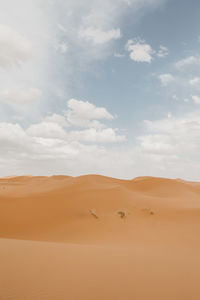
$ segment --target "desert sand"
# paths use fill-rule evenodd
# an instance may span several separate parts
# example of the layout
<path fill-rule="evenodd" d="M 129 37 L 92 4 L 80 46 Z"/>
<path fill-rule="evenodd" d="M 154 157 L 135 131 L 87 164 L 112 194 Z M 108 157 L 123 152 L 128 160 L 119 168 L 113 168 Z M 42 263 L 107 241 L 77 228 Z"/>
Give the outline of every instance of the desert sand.
<path fill-rule="evenodd" d="M 14 176 L 0 179 L 0 300 L 14 299 L 21 300 L 60 300 L 64 299 L 77 300 L 200 300 L 200 183 L 150 177 L 139 177 L 132 180 L 122 180 L 96 175 L 88 175 L 79 177 L 57 176 L 48 177 Z"/>

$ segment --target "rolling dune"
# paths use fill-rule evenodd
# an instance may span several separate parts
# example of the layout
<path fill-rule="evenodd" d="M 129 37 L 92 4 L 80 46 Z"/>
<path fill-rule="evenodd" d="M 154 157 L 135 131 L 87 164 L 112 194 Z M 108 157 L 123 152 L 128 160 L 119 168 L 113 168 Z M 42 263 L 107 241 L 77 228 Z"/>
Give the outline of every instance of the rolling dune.
<path fill-rule="evenodd" d="M 33 299 L 108 300 L 150 300 L 177 300 L 200 299 L 200 289 L 199 285 L 200 267 L 200 184 L 181 180 L 147 177 L 139 177 L 132 180 L 122 180 L 95 175 L 76 177 L 61 176 L 43 177 L 35 177 L 29 176 L 0 178 L 0 300 L 9 299 L 29 300 Z"/>

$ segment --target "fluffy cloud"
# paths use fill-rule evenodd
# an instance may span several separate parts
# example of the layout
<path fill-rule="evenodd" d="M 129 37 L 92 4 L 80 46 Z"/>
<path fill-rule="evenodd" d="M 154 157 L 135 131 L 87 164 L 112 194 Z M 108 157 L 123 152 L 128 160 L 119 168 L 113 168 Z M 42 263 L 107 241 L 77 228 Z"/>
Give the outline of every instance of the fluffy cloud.
<path fill-rule="evenodd" d="M 200 84 L 200 78 L 199 77 L 195 77 L 189 81 L 190 85 L 195 86 L 199 86 Z"/>
<path fill-rule="evenodd" d="M 152 47 L 143 40 L 139 39 L 129 39 L 125 47 L 127 51 L 130 52 L 130 57 L 133 61 L 140 62 L 144 62 L 151 63 L 152 60 L 154 55 L 156 55 L 161 58 L 162 58 L 168 55 L 168 48 L 164 46 L 160 46 L 160 48 L 156 53 L 156 51 L 152 49 Z"/>
<path fill-rule="evenodd" d="M 62 127 L 54 122 L 41 122 L 43 123 L 35 124 L 31 125 L 27 130 L 27 134 L 33 137 L 51 138 L 54 139 L 65 139 L 66 137 L 66 133 Z"/>
<path fill-rule="evenodd" d="M 26 140 L 36 148 L 38 144 L 41 145 L 57 144 L 58 140 L 63 144 L 84 142 L 97 143 L 110 143 L 121 142 L 126 140 L 125 136 L 119 135 L 117 133 L 117 129 L 109 128 L 104 124 L 102 124 L 97 120 L 112 120 L 114 117 L 103 107 L 97 107 L 91 103 L 77 100 L 75 99 L 70 99 L 67 103 L 68 109 L 65 113 L 66 116 L 63 115 L 55 114 L 43 118 L 42 122 L 30 125 L 25 131 L 19 124 L 5 123 L 0 123 L 0 138 L 4 139 L 5 136 L 8 141 L 15 141 L 16 144 L 18 139 Z M 66 126 L 69 130 L 69 126 L 82 127 L 88 129 L 76 130 L 73 129 L 66 131 Z M 17 139 L 14 139 L 16 135 Z"/>
<path fill-rule="evenodd" d="M 200 104 L 200 96 L 194 95 L 193 94 L 192 98 L 194 101 L 194 103 L 199 104 Z"/>
<path fill-rule="evenodd" d="M 45 110 L 50 110 L 44 106 L 44 102 L 49 98 L 49 83 L 46 76 L 48 60 L 49 58 L 48 54 L 50 47 L 47 46 L 47 39 L 50 40 L 49 30 L 47 29 L 44 8 L 40 4 L 40 0 L 21 0 L 18 2 L 9 0 L 7 1 L 0 0 L 0 18 L 1 22 L 0 29 L 0 71 L 0 118 L 5 121 L 10 122 L 19 117 L 22 124 L 38 118 L 42 114 L 41 107 Z M 45 85 L 45 93 L 42 91 Z M 34 105 L 28 105 L 32 103 Z"/>
<path fill-rule="evenodd" d="M 125 136 L 117 135 L 117 130 L 112 128 L 107 128 L 105 124 L 103 124 L 98 121 L 103 119 L 112 120 L 113 116 L 103 107 L 97 107 L 91 103 L 78 100 L 74 99 L 70 99 L 67 103 L 68 109 L 65 113 L 66 117 L 62 115 L 56 114 L 43 118 L 43 122 L 36 124 L 31 125 L 26 131 L 29 136 L 36 137 L 51 139 L 60 139 L 72 141 L 76 141 L 95 143 L 110 143 L 121 142 L 126 140 Z M 89 128 L 82 130 L 73 130 L 66 132 L 64 127 L 74 126 L 76 127 Z"/>
<path fill-rule="evenodd" d="M 145 153 L 157 155 L 169 155 L 173 154 L 174 149 L 173 145 L 170 144 L 168 140 L 168 137 L 160 134 L 156 134 L 152 135 L 149 135 L 138 137 L 138 139 L 140 143 L 141 150 Z"/>
<path fill-rule="evenodd" d="M 89 169 L 100 172 L 102 168 L 107 168 L 108 164 L 116 165 L 116 161 L 119 160 L 119 154 L 113 150 L 113 152 L 107 148 L 107 144 L 114 144 L 126 141 L 126 136 L 118 134 L 118 129 L 109 128 L 103 123 L 99 128 L 91 127 L 99 120 L 112 120 L 113 116 L 103 107 L 98 107 L 89 102 L 79 101 L 71 98 L 67 103 L 68 109 L 66 115 L 54 114 L 43 118 L 41 122 L 29 125 L 26 130 L 20 124 L 7 123 L 0 123 L 0 162 L 8 165 L 6 171 L 13 173 L 25 172 L 29 169 L 29 173 L 34 173 L 35 169 L 37 174 L 41 171 L 43 174 L 51 172 L 60 173 L 65 171 L 71 174 L 80 174 L 81 170 L 81 166 L 83 166 L 83 172 L 89 172 Z M 83 129 L 76 130 L 73 126 L 83 127 Z"/>
<path fill-rule="evenodd" d="M 180 69 L 183 68 L 193 65 L 200 64 L 200 56 L 190 56 L 184 59 L 180 60 L 175 64 L 176 68 Z"/>
<path fill-rule="evenodd" d="M 90 41 L 94 43 L 95 44 L 103 44 L 108 42 L 112 40 L 113 39 L 118 39 L 121 37 L 121 33 L 119 28 L 115 29 L 107 30 L 109 31 L 104 31 L 100 28 L 88 27 L 84 28 L 81 28 L 79 31 L 79 37 L 88 41 Z"/>
<path fill-rule="evenodd" d="M 43 121 L 49 123 L 47 122 L 54 123 L 55 123 L 61 126 L 61 127 L 65 127 L 70 125 L 69 124 L 66 119 L 63 115 L 55 114 L 51 114 L 53 115 L 47 116 L 44 118 L 43 117 Z"/>
<path fill-rule="evenodd" d="M 86 102 L 74 99 L 70 99 L 67 103 L 68 109 L 65 113 L 65 117 L 64 115 L 55 114 L 45 117 L 41 123 L 32 124 L 26 131 L 26 134 L 30 137 L 34 138 L 51 139 L 57 139 L 67 141 L 81 142 L 104 143 L 112 143 L 125 141 L 126 139 L 124 135 L 117 135 L 117 129 L 107 128 L 105 124 L 98 122 L 98 120 L 112 120 L 114 117 L 103 107 L 97 107 L 91 103 L 86 101 Z M 65 128 L 70 126 L 75 127 L 89 128 L 88 129 L 76 130 L 71 129 L 71 130 L 66 131 Z"/>
<path fill-rule="evenodd" d="M 91 129 L 88 129 L 80 131 L 73 131 L 70 133 L 70 137 L 73 139 L 80 141 L 88 142 L 101 143 L 106 143 L 121 142 L 126 140 L 126 138 L 125 136 L 117 135 L 115 130 L 111 128 L 107 128 L 98 130 L 94 128 L 89 128 Z"/>
<path fill-rule="evenodd" d="M 197 179 L 199 175 L 200 159 L 199 160 L 200 142 L 200 110 L 193 113 L 188 113 L 181 117 L 171 116 L 163 119 L 152 121 L 145 121 L 146 130 L 145 133 L 137 138 L 137 143 L 132 147 L 108 147 L 97 144 L 100 143 L 107 143 L 112 135 L 116 141 L 116 130 L 114 136 L 112 130 L 102 131 L 86 129 L 87 130 L 66 132 L 66 136 L 60 136 L 56 134 L 54 137 L 41 130 L 41 124 L 37 124 L 37 129 L 31 133 L 29 127 L 26 131 L 19 124 L 4 123 L 0 123 L 0 152 L 1 156 L 0 161 L 5 168 L 2 175 L 30 173 L 35 174 L 44 174 L 61 173 L 73 175 L 88 173 L 98 173 L 118 177 L 133 177 L 137 175 L 150 175 L 174 177 L 182 177 L 190 179 Z M 121 141 L 125 138 L 120 137 Z"/>
<path fill-rule="evenodd" d="M 140 145 L 140 150 L 149 155 L 154 155 L 156 159 L 160 159 L 165 164 L 169 166 L 173 160 L 174 167 L 181 166 L 181 163 L 186 164 L 188 163 L 195 164 L 198 160 L 199 166 L 200 164 L 199 158 L 196 162 L 196 158 L 199 156 L 200 146 L 199 139 L 200 141 L 200 121 L 199 123 L 200 112 L 198 111 L 194 113 L 189 113 L 182 117 L 174 117 L 153 121 L 145 121 L 146 126 L 148 133 L 138 138 Z"/>
<path fill-rule="evenodd" d="M 0 55 L 0 67 L 5 68 L 10 66 L 17 65 L 21 64 L 21 63 L 30 59 L 32 55 L 32 51 L 30 43 L 24 38 L 14 30 L 9 27 L 4 25 L 0 25 L 0 50 L 1 48 Z"/>
<path fill-rule="evenodd" d="M 86 102 L 79 100 L 74 99 L 70 99 L 68 102 L 68 109 L 66 112 L 66 117 L 68 122 L 72 125 L 82 127 L 93 127 L 97 128 L 102 127 L 102 125 L 98 120 L 106 119 L 107 120 L 112 120 L 114 117 L 103 107 L 97 107 L 91 103 L 87 101 Z"/>
<path fill-rule="evenodd" d="M 97 0 L 74 1 L 68 0 L 70 1 L 60 0 L 61 1 L 52 0 L 52 13 L 55 14 L 55 10 L 59 17 L 58 26 L 59 32 L 57 32 L 57 44 L 67 43 L 74 51 L 70 52 L 71 57 L 75 58 L 73 61 L 80 67 L 86 62 L 92 62 L 103 58 L 112 53 L 112 44 L 108 42 L 121 38 L 121 32 L 119 26 L 127 12 L 131 10 L 132 16 L 137 14 L 137 18 L 145 12 L 150 7 L 155 7 L 165 2 L 165 0 L 133 0 L 129 1 L 121 0 L 103 0 L 101 1 Z M 142 14 L 140 11 L 142 7 Z"/>
<path fill-rule="evenodd" d="M 89 173 L 98 173 L 110 175 L 120 176 L 121 171 L 126 165 L 130 165 L 130 158 L 128 162 L 117 150 L 94 144 L 86 144 L 75 141 L 75 139 L 47 137 L 49 135 L 43 134 L 36 134 L 39 136 L 32 136 L 21 127 L 20 125 L 8 123 L 0 123 L 0 160 L 1 166 L 0 175 L 3 176 L 14 174 L 20 175 L 30 173 L 34 175 L 43 174 L 49 175 L 54 174 L 60 174 L 77 175 Z"/>
<path fill-rule="evenodd" d="M 167 56 L 169 52 L 168 53 L 168 48 L 164 46 L 161 45 L 160 48 L 157 53 L 157 56 L 162 58 Z"/>
<path fill-rule="evenodd" d="M 0 123 L 0 160 L 2 168 L 1 167 L 0 175 L 3 176 L 11 174 L 18 174 L 18 175 L 26 173 L 37 174 L 62 174 L 77 175 L 89 173 L 99 173 L 103 174 L 106 172 L 111 175 L 120 176 L 123 167 L 125 166 L 124 161 L 130 166 L 130 158 L 128 162 L 118 151 L 109 147 L 98 145 L 95 143 L 110 143 L 110 138 L 112 138 L 112 142 L 118 142 L 124 140 L 111 132 L 96 133 L 86 132 L 77 138 L 75 135 L 64 138 L 60 136 L 55 130 L 55 126 L 53 129 L 56 134 L 56 138 L 54 138 L 51 131 L 52 127 L 41 128 L 41 125 L 37 128 L 25 131 L 18 125 L 8 123 L 4 124 Z M 82 139 L 82 143 L 78 141 Z M 116 172 L 118 169 L 118 175 Z"/>
<path fill-rule="evenodd" d="M 9 152 L 11 148 L 14 152 L 15 147 L 18 148 L 21 144 L 21 146 L 25 146 L 24 142 L 27 142 L 28 138 L 27 138 L 26 134 L 19 124 L 4 123 L 0 123 L 0 149 L 3 150 L 3 149 L 8 151 Z"/>
<path fill-rule="evenodd" d="M 21 105 L 30 103 L 35 101 L 41 98 L 42 94 L 41 90 L 36 88 L 31 88 L 26 90 L 17 88 L 18 89 L 3 90 L 5 91 L 0 92 L 0 101 L 6 102 L 12 105 Z"/>
<path fill-rule="evenodd" d="M 192 113 L 187 113 L 183 116 L 173 116 L 158 120 L 150 121 L 145 121 L 146 129 L 145 133 L 137 138 L 138 144 L 133 150 L 133 154 L 135 158 L 135 163 L 134 168 L 137 169 L 139 174 L 144 175 L 148 174 L 148 175 L 190 179 L 191 180 L 198 180 L 199 176 L 200 161 L 199 157 L 200 145 L 200 110 Z"/>
<path fill-rule="evenodd" d="M 84 63 L 93 62 L 106 57 L 113 52 L 113 43 L 108 42 L 116 40 L 121 37 L 120 24 L 122 24 L 127 13 L 131 11 L 132 17 L 137 16 L 137 19 L 145 13 L 151 7 L 155 8 L 156 7 L 163 4 L 166 0 L 133 0 L 129 1 L 121 0 L 101 0 L 103 1 L 95 0 L 76 1 L 68 0 L 69 1 L 61 0 L 59 1 L 53 0 L 51 2 L 52 15 L 56 12 L 59 17 L 57 29 L 60 29 L 57 33 L 57 44 L 67 43 L 72 51 L 69 50 L 70 55 L 75 59 L 71 60 L 80 68 Z M 71 67 L 70 61 L 68 64 Z"/>
<path fill-rule="evenodd" d="M 67 141 L 73 141 L 78 142 L 76 141 L 95 143 L 112 143 L 125 141 L 126 137 L 121 135 L 117 135 L 117 130 L 112 128 L 92 128 L 81 130 L 73 130 L 66 132 L 63 127 L 70 125 L 65 120 L 65 118 L 61 115 L 54 114 L 52 116 L 44 118 L 43 122 L 31 125 L 26 131 L 28 135 L 35 138 L 52 139 L 58 139 Z M 101 112 L 96 111 L 96 117 L 102 117 L 103 116 Z M 93 110 L 97 109 L 94 105 Z M 91 117 L 91 115 L 87 115 L 87 117 Z M 88 125 L 91 126 L 92 122 Z M 77 124 L 74 125 L 77 126 Z"/>
<path fill-rule="evenodd" d="M 121 58 L 125 57 L 125 54 L 118 53 L 114 53 L 114 57 Z"/>
<path fill-rule="evenodd" d="M 163 86 L 166 86 L 173 81 L 174 81 L 174 77 L 170 74 L 162 74 L 157 77 L 160 79 L 160 80 Z"/>
<path fill-rule="evenodd" d="M 152 55 L 155 53 L 151 46 L 145 43 L 144 41 L 140 40 L 128 40 L 126 47 L 126 48 L 130 53 L 130 58 L 135 61 L 138 62 L 146 62 L 150 63 L 152 60 Z"/>
<path fill-rule="evenodd" d="M 38 164 L 41 159 L 44 159 L 49 161 L 53 158 L 59 157 L 59 154 L 65 155 L 66 158 L 70 154 L 77 152 L 75 144 L 67 142 L 57 134 L 60 130 L 55 131 L 59 127 L 52 127 L 53 123 L 51 123 L 49 128 L 40 124 L 36 124 L 29 127 L 28 130 L 24 130 L 19 124 L 4 123 L 0 123 L 0 149 L 1 157 L 4 157 L 4 161 L 6 161 L 9 165 L 9 160 L 13 162 L 17 163 L 19 170 L 21 169 L 20 166 L 21 163 L 29 161 L 31 164 L 31 161 L 37 161 Z M 53 128 L 53 133 L 50 132 Z"/>

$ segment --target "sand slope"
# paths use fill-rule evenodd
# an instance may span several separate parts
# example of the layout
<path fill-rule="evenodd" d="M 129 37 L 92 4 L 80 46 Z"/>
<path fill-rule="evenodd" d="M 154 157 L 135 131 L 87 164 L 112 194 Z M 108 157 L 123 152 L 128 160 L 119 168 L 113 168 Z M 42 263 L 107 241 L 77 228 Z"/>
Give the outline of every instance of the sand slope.
<path fill-rule="evenodd" d="M 199 285 L 200 271 L 200 184 L 179 180 L 173 180 L 160 178 L 140 177 L 133 180 L 121 180 L 95 175 L 89 175 L 74 178 L 65 176 L 39 177 L 28 176 L 4 178 L 0 179 L 0 299 L 69 299 L 75 300 L 84 299 L 88 300 L 103 299 L 119 300 L 168 299 L 173 300 L 200 299 L 200 289 Z M 126 216 L 122 219 L 117 211 L 123 211 Z M 92 210 L 97 214 L 97 219 L 88 211 Z"/>

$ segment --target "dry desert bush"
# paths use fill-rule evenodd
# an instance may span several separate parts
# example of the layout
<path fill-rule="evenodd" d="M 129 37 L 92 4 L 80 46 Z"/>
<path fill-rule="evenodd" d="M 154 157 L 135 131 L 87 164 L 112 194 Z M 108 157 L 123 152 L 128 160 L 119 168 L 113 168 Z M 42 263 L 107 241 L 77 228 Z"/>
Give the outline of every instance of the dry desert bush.
<path fill-rule="evenodd" d="M 89 209 L 89 213 L 94 217 L 97 219 L 99 218 L 95 210 L 93 209 Z"/>

